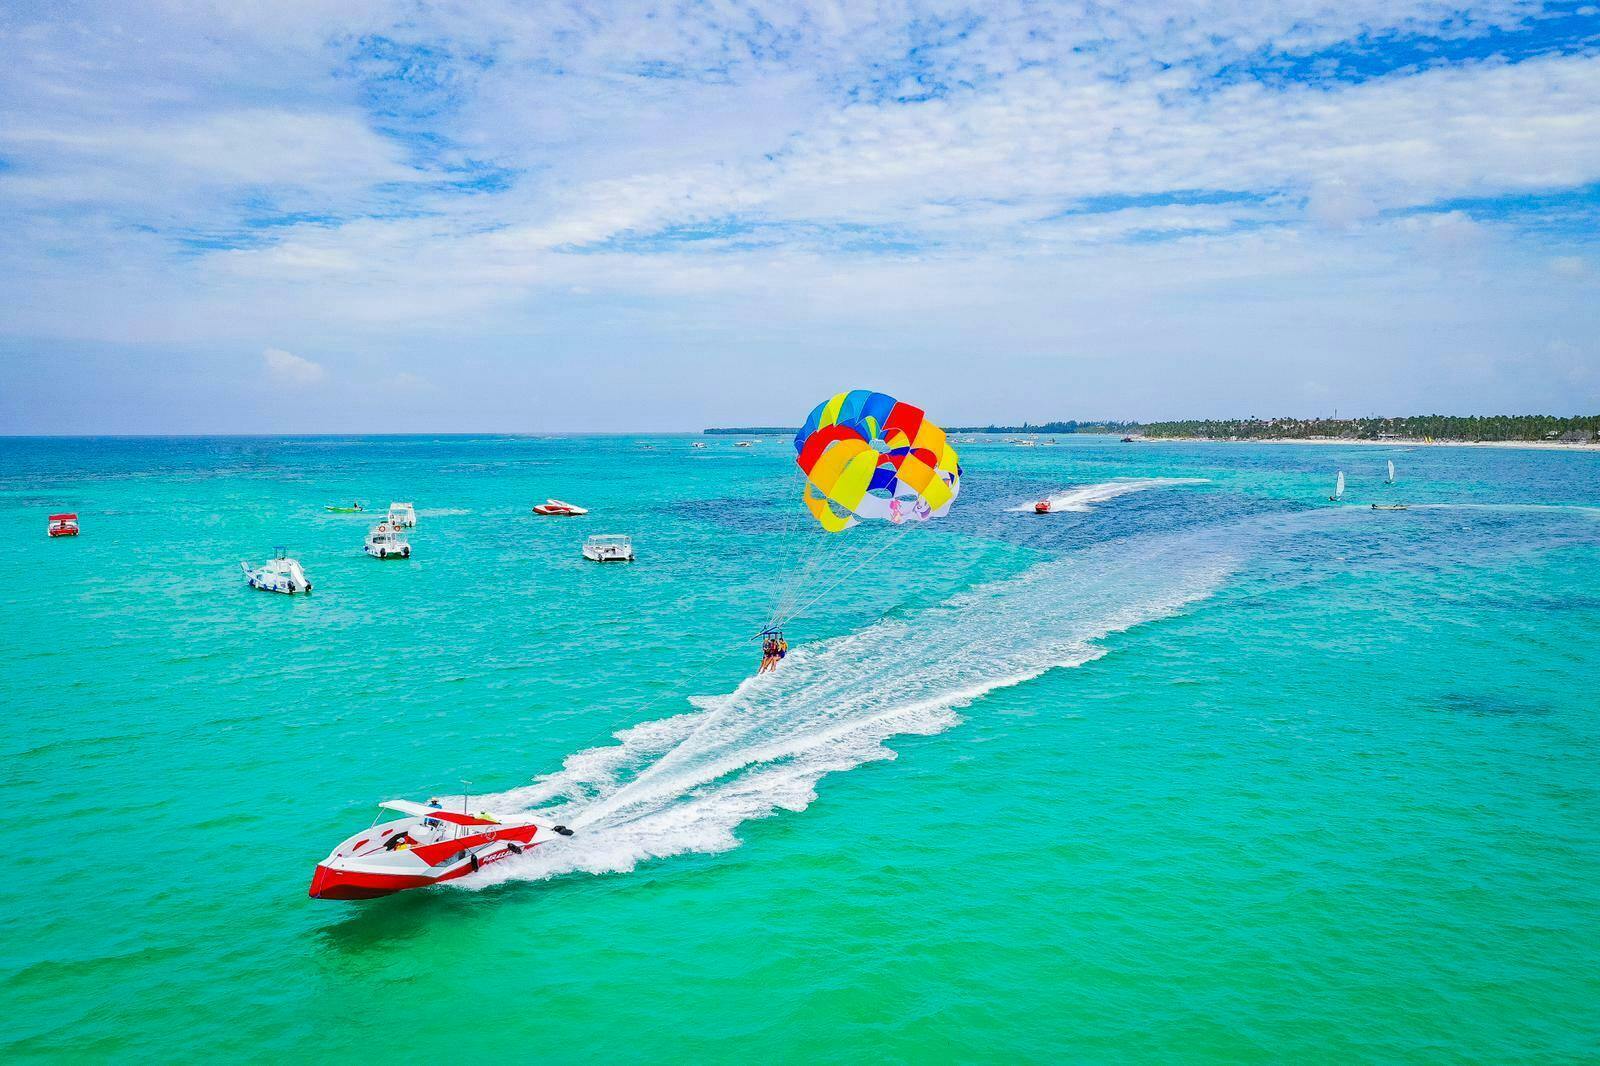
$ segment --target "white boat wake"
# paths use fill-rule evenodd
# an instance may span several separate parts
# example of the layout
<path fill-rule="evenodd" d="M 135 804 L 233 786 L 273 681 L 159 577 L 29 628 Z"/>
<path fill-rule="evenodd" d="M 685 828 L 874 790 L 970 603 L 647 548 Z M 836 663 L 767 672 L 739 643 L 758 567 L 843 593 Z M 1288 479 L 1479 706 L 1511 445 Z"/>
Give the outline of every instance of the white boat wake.
<path fill-rule="evenodd" d="M 796 649 L 779 672 L 747 680 L 728 695 L 692 700 L 694 711 L 642 724 L 617 734 L 618 743 L 575 753 L 559 769 L 524 788 L 482 798 L 488 807 L 504 811 L 535 808 L 578 831 L 471 878 L 466 890 L 513 879 L 536 880 L 577 872 L 625 872 L 648 860 L 686 853 L 713 853 L 735 848 L 739 824 L 784 810 L 801 811 L 815 799 L 815 785 L 824 775 L 896 756 L 884 743 L 896 735 L 935 734 L 959 722 L 957 709 L 988 692 L 1029 680 L 1053 668 L 1078 666 L 1104 654 L 1095 640 L 1169 614 L 1211 594 L 1237 564 L 1230 538 L 1202 531 L 1108 543 L 1033 567 L 1013 578 L 981 586 L 916 615 L 880 621 L 858 632 Z"/>
<path fill-rule="evenodd" d="M 1174 486 L 1208 484 L 1210 479 L 1200 478 L 1118 478 L 1106 482 L 1070 488 L 1044 497 L 1050 504 L 1050 513 L 1072 512 L 1083 513 L 1094 509 L 1091 505 L 1101 503 L 1129 494 Z M 1034 513 L 1036 500 L 1008 508 L 1008 512 Z"/>

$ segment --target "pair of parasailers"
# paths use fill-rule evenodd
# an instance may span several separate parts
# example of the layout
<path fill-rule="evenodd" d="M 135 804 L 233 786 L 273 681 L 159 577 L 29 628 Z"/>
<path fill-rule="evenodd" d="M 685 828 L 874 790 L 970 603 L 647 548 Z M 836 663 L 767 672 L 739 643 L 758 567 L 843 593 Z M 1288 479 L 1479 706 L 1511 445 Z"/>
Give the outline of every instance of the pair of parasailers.
<path fill-rule="evenodd" d="M 763 642 L 763 657 L 758 673 L 764 673 L 775 669 L 786 655 L 788 650 L 788 643 L 781 632 L 773 632 L 765 635 Z"/>

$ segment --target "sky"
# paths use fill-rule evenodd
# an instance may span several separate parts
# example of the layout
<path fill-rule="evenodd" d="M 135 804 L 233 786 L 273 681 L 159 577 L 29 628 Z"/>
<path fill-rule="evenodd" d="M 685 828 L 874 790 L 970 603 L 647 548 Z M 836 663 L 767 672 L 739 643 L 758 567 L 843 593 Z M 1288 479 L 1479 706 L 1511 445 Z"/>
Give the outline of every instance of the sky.
<path fill-rule="evenodd" d="M 1405 0 L 1066 2 L 407 2 L 64 3 L 6 0 L 0 21 L 0 433 L 493 432 L 691 430 L 708 425 L 792 425 L 825 396 L 853 386 L 885 390 L 950 425 L 1029 420 L 1600 411 L 1600 8 L 1591 3 Z"/>

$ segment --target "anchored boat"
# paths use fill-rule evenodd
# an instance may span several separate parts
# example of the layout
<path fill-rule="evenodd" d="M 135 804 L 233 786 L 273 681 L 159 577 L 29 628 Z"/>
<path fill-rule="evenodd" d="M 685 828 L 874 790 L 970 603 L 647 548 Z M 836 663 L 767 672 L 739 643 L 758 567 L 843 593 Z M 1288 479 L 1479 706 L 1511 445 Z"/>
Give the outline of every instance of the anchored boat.
<path fill-rule="evenodd" d="M 631 544 L 631 537 L 625 535 L 609 534 L 602 534 L 589 537 L 582 546 L 582 554 L 587 559 L 598 562 L 632 562 L 635 558 Z"/>
<path fill-rule="evenodd" d="M 411 551 L 409 543 L 396 526 L 385 520 L 373 527 L 366 537 L 364 550 L 369 555 L 379 559 L 400 558 L 409 558 Z"/>
<path fill-rule="evenodd" d="M 544 516 L 564 516 L 568 517 L 586 515 L 589 510 L 566 502 L 552 498 L 547 500 L 544 504 L 536 505 L 532 508 L 534 514 Z"/>
<path fill-rule="evenodd" d="M 428 805 L 402 800 L 380 802 L 379 806 L 407 816 L 375 825 L 342 841 L 315 869 L 308 892 L 312 898 L 344 900 L 369 899 L 465 877 L 491 864 L 572 832 L 563 826 L 549 825 L 525 816 L 498 816 L 487 812 L 467 813 L 467 798 L 463 796 L 462 811 L 445 811 L 436 799 Z"/>
<path fill-rule="evenodd" d="M 391 502 L 388 511 L 388 520 L 390 524 L 400 528 L 412 528 L 416 526 L 417 520 L 414 505 L 409 502 Z"/>
<path fill-rule="evenodd" d="M 49 515 L 47 531 L 49 537 L 77 536 L 79 532 L 78 517 L 76 513 L 61 513 Z"/>
<path fill-rule="evenodd" d="M 244 561 L 240 564 L 251 587 L 267 591 L 292 595 L 297 592 L 311 593 L 312 586 L 298 561 L 286 556 L 286 549 L 279 547 L 273 560 L 254 568 Z"/>

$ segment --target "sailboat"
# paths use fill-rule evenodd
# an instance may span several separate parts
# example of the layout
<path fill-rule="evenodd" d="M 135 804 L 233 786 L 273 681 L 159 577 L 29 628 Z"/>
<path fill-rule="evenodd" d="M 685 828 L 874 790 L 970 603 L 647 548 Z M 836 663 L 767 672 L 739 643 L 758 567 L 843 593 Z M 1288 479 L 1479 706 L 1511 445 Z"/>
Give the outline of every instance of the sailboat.
<path fill-rule="evenodd" d="M 1334 494 L 1328 499 L 1333 502 L 1340 502 L 1345 492 L 1345 476 L 1342 470 L 1338 472 Z"/>
<path fill-rule="evenodd" d="M 1408 505 L 1404 503 L 1397 503 L 1381 504 L 1375 503 L 1370 506 L 1375 510 L 1399 511 L 1408 510 Z M 1395 481 L 1395 471 L 1394 464 L 1391 459 L 1387 464 L 1388 470 L 1387 485 L 1393 485 Z"/>

